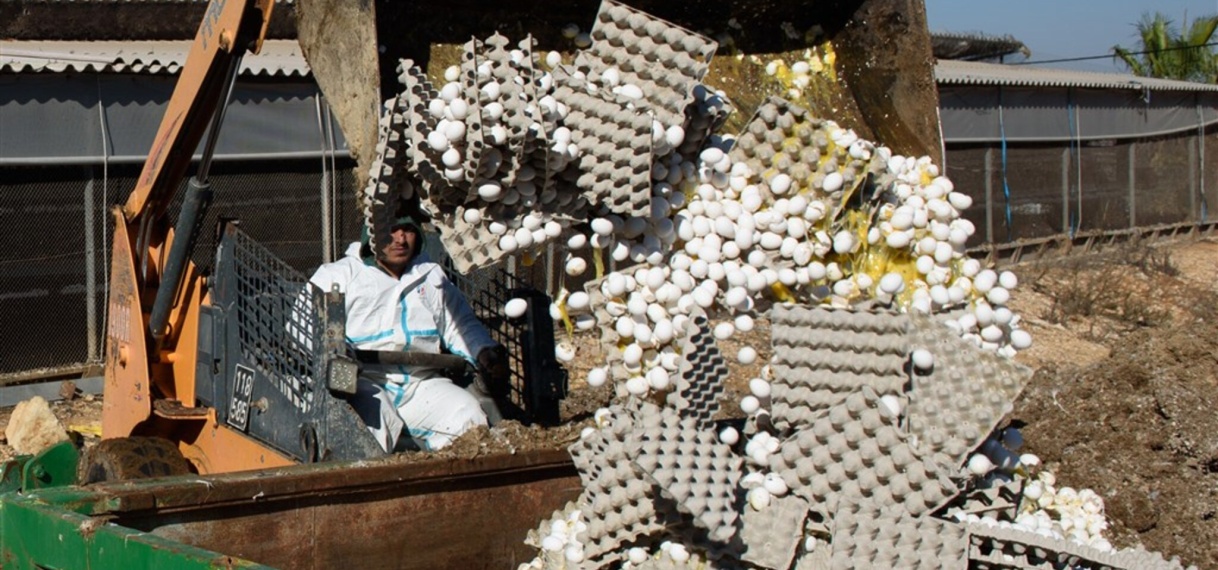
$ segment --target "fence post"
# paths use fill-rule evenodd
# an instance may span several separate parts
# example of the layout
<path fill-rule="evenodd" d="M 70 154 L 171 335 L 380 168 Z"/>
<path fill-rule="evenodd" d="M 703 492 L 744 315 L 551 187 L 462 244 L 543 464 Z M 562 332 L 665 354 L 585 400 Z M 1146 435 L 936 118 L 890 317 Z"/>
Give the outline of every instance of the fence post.
<path fill-rule="evenodd" d="M 1189 217 L 1188 221 L 1195 221 L 1199 219 L 1197 208 L 1198 165 L 1198 150 L 1197 135 L 1194 135 L 1194 140 L 1190 142 L 1188 146 L 1189 152 L 1189 176 L 1188 180 L 1189 188 Z"/>
<path fill-rule="evenodd" d="M 1136 141 L 1131 141 L 1128 147 L 1128 190 L 1129 212 L 1129 227 L 1132 228 L 1136 227 L 1136 192 L 1135 175 L 1136 145 Z"/>
<path fill-rule="evenodd" d="M 985 213 L 986 237 L 986 242 L 994 245 L 992 192 L 993 188 L 993 159 L 992 161 L 993 150 L 992 146 L 986 148 L 984 158 L 985 185 L 984 183 L 986 215 Z"/>
<path fill-rule="evenodd" d="M 1061 169 L 1061 184 L 1062 202 L 1061 229 L 1062 233 L 1068 235 L 1071 233 L 1069 220 L 1070 214 L 1069 193 L 1070 161 L 1070 149 L 1066 148 L 1062 150 Z"/>
<path fill-rule="evenodd" d="M 86 177 L 83 200 L 84 211 L 85 287 L 85 299 L 87 342 L 87 361 L 94 362 L 98 361 L 97 314 L 96 283 L 96 268 L 95 255 L 96 251 L 95 234 L 96 234 L 94 208 L 94 180 L 92 168 L 85 167 Z"/>

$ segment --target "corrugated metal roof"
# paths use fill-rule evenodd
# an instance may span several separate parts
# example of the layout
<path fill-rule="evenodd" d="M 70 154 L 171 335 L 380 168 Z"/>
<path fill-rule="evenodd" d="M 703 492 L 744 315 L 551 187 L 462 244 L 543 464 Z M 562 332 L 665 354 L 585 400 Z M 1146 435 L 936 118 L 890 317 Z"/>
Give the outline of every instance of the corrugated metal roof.
<path fill-rule="evenodd" d="M 0 41 L 0 73 L 52 73 L 75 72 L 153 74 L 176 74 L 184 63 L 192 42 L 185 41 Z M 242 60 L 241 75 L 268 77 L 305 77 L 310 72 L 296 40 L 266 40 L 260 54 L 247 56 Z"/>
<path fill-rule="evenodd" d="M 937 83 L 943 85 L 992 85 L 1048 87 L 1065 87 L 1175 91 L 1218 91 L 1218 85 L 1159 79 L 1127 75 L 1044 68 L 1025 65 L 1009 65 L 947 60 L 939 60 L 934 68 Z"/>

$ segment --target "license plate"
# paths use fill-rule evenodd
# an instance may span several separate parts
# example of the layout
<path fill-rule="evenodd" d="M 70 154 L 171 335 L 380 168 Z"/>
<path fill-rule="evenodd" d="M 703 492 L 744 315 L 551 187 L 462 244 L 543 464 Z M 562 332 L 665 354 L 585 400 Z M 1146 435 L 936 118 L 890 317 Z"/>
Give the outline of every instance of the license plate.
<path fill-rule="evenodd" d="M 239 430 L 246 431 L 248 424 L 252 393 L 252 387 L 255 373 L 251 368 L 238 364 L 235 369 L 234 379 L 230 396 L 227 418 L 227 423 Z"/>

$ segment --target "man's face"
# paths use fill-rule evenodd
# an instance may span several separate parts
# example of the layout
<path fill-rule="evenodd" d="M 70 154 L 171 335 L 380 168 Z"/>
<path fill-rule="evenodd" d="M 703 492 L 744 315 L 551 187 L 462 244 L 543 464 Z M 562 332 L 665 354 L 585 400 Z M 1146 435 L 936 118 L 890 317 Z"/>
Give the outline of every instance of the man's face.
<path fill-rule="evenodd" d="M 391 240 L 382 250 L 382 261 L 386 267 L 400 273 L 409 263 L 415 254 L 419 235 L 416 229 L 412 226 L 398 226 L 392 231 Z"/>

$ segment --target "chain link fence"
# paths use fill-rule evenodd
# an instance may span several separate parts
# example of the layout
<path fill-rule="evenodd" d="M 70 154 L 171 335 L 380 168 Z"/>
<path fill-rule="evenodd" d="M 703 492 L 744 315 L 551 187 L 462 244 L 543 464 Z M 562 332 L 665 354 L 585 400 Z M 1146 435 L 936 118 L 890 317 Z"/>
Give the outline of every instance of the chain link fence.
<path fill-rule="evenodd" d="M 0 374 L 0 385 L 49 376 L 76 374 L 102 361 L 110 250 L 113 221 L 110 209 L 125 202 L 139 174 L 140 165 L 88 166 L 12 166 L 0 168 L 0 239 L 9 246 L 0 252 Z M 362 217 L 358 210 L 352 162 L 341 160 L 322 169 L 319 160 L 216 162 L 210 179 L 215 196 L 195 248 L 194 263 L 205 269 L 212 266 L 216 243 L 215 228 L 220 219 L 240 219 L 243 230 L 293 266 L 305 271 L 341 255 L 348 243 L 359 239 Z M 170 205 L 168 220 L 176 219 L 177 203 Z"/>

